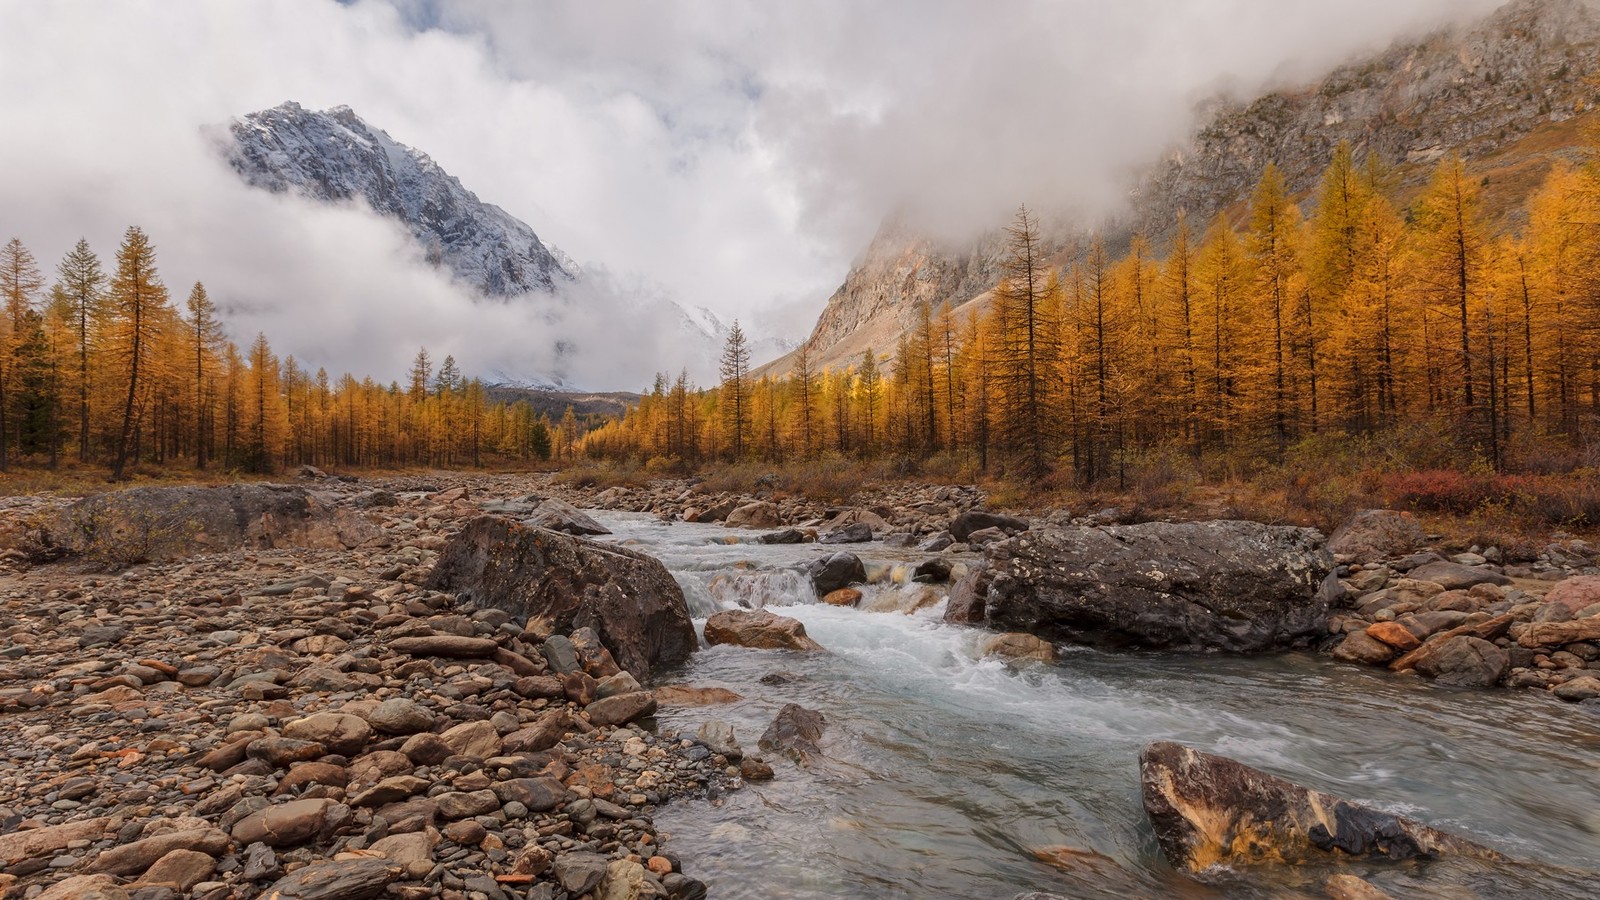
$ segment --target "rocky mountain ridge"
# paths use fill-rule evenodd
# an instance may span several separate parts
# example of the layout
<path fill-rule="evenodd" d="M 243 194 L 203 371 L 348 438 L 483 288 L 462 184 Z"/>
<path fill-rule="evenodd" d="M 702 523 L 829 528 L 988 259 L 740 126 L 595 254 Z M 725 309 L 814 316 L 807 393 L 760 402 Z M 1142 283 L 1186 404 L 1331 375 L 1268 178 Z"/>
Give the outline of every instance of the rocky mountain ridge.
<path fill-rule="evenodd" d="M 229 125 L 228 163 L 250 184 L 276 193 L 293 192 L 321 202 L 364 202 L 379 214 L 403 223 L 425 249 L 427 259 L 488 297 L 506 298 L 534 291 L 550 292 L 578 277 L 578 266 L 562 252 L 543 242 L 530 227 L 497 206 L 482 201 L 424 153 L 393 140 L 386 132 L 370 125 L 346 105 L 315 112 L 290 101 L 273 108 L 248 114 Z"/>
<path fill-rule="evenodd" d="M 1276 90 L 1248 101 L 1222 97 L 1208 101 L 1192 138 L 1157 161 L 1131 190 L 1129 214 L 1103 228 L 1114 250 L 1139 230 L 1161 242 L 1183 209 L 1194 222 L 1240 210 L 1268 160 L 1276 162 L 1300 197 L 1312 190 L 1337 143 L 1349 140 L 1359 156 L 1374 153 L 1392 168 L 1402 200 L 1416 192 L 1436 160 L 1454 149 L 1487 179 L 1484 193 L 1492 214 L 1514 223 L 1521 206 L 1557 158 L 1576 158 L 1580 119 L 1600 97 L 1589 80 L 1600 70 L 1600 4 L 1592 0 L 1513 0 L 1479 22 L 1442 28 L 1420 39 L 1400 41 L 1380 53 L 1341 66 L 1317 83 Z M 934 241 L 906 224 L 891 220 L 880 230 L 830 299 L 805 343 L 818 366 L 847 365 L 869 346 L 887 353 L 924 303 L 961 305 L 981 300 L 998 280 L 1004 233 L 992 230 L 962 245 Z M 1082 236 L 1066 229 L 1048 236 L 1047 249 L 1060 254 Z M 784 356 L 765 367 L 776 375 L 786 372 L 793 356 Z"/>

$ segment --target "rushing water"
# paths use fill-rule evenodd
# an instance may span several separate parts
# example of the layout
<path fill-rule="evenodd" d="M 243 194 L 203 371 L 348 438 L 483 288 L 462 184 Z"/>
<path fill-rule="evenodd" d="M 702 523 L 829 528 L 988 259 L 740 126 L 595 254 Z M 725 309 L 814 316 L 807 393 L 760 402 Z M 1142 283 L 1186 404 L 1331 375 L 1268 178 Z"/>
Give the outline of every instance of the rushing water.
<path fill-rule="evenodd" d="M 875 544 L 852 546 L 882 583 L 868 587 L 862 610 L 818 605 L 799 567 L 837 547 L 753 545 L 750 532 L 656 521 L 648 516 L 597 513 L 624 541 L 661 559 L 682 583 L 697 619 L 729 605 L 781 606 L 830 652 L 806 654 L 727 647 L 706 648 L 668 680 L 732 689 L 745 699 L 732 705 L 663 711 L 663 726 L 691 733 L 710 718 L 730 722 L 747 753 L 782 703 L 795 702 L 825 713 L 824 759 L 806 770 L 769 755 L 778 777 L 710 801 L 670 805 L 656 816 L 689 871 L 709 883 L 713 898 L 942 897 L 1007 898 L 1032 889 L 1074 896 L 1318 896 L 1330 869 L 1217 872 L 1206 886 L 1173 872 L 1163 860 L 1141 810 L 1136 759 L 1146 742 L 1164 738 L 1228 756 L 1342 797 L 1365 800 L 1489 844 L 1519 862 L 1489 867 L 1477 864 L 1377 865 L 1349 869 L 1400 896 L 1600 897 L 1600 794 L 1600 716 L 1527 692 L 1457 692 L 1304 654 L 1248 659 L 1069 650 L 1057 665 L 1014 668 L 975 653 L 981 631 L 945 625 L 925 586 L 895 582 L 920 555 Z M 780 670 L 800 678 L 766 685 L 761 677 Z"/>

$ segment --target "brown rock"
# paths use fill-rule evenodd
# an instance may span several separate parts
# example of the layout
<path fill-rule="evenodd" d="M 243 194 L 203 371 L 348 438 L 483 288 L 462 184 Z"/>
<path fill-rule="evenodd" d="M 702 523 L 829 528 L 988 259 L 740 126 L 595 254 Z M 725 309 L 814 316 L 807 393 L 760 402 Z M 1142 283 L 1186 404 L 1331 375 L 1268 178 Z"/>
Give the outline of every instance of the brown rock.
<path fill-rule="evenodd" d="M 715 613 L 707 619 L 704 629 L 707 642 L 712 645 L 725 644 L 762 649 L 784 649 L 802 651 L 819 651 L 825 649 L 806 635 L 803 623 L 794 619 L 777 615 L 765 610 L 730 609 Z"/>
<path fill-rule="evenodd" d="M 102 817 L 75 821 L 53 826 L 16 831 L 0 835 L 0 861 L 10 867 L 22 861 L 53 855 L 66 848 L 71 842 L 79 840 L 98 840 L 111 825 L 111 819 Z"/>
<path fill-rule="evenodd" d="M 494 725 L 487 721 L 475 721 L 461 724 L 448 729 L 440 735 L 440 739 L 456 754 L 483 759 L 498 755 L 501 751 L 501 738 Z"/>
<path fill-rule="evenodd" d="M 1007 633 L 990 637 L 982 642 L 980 651 L 983 656 L 998 656 L 1008 660 L 1033 660 L 1049 663 L 1056 659 L 1055 648 L 1050 642 L 1032 635 L 1021 633 Z"/>
<path fill-rule="evenodd" d="M 1586 608 L 1600 603 L 1600 575 L 1586 575 L 1569 577 L 1555 584 L 1544 597 L 1546 603 L 1559 603 L 1566 607 L 1571 613 L 1576 614 Z"/>
<path fill-rule="evenodd" d="M 1422 641 L 1408 629 L 1397 623 L 1391 622 L 1380 622 L 1370 626 L 1365 630 L 1368 636 L 1389 646 L 1400 652 L 1407 652 L 1421 646 Z"/>
<path fill-rule="evenodd" d="M 424 766 L 435 765 L 447 758 L 454 752 L 453 748 L 443 740 L 440 735 L 428 732 L 411 735 L 402 745 L 400 751 L 416 765 Z"/>
<path fill-rule="evenodd" d="M 1600 616 L 1589 617 L 1561 622 L 1537 622 L 1530 624 L 1518 639 L 1518 644 L 1523 647 L 1532 649 L 1600 639 Z"/>
<path fill-rule="evenodd" d="M 1336 563 L 1367 562 L 1401 557 L 1415 550 L 1425 542 L 1427 535 L 1409 512 L 1378 509 L 1368 509 L 1357 512 L 1338 527 L 1328 539 L 1327 549 L 1334 554 Z"/>
<path fill-rule="evenodd" d="M 773 722 L 759 738 L 758 745 L 765 750 L 784 753 L 804 765 L 810 758 L 821 754 L 819 745 L 826 723 L 822 713 L 791 703 L 782 707 Z"/>
<path fill-rule="evenodd" d="M 139 880 L 140 885 L 169 885 L 186 894 L 197 884 L 210 878 L 216 869 L 216 860 L 208 854 L 190 849 L 176 849 L 163 856 L 152 865 Z"/>
<path fill-rule="evenodd" d="M 824 603 L 835 606 L 854 606 L 858 604 L 863 595 L 859 589 L 847 587 L 832 591 L 822 598 Z"/>
<path fill-rule="evenodd" d="M 1381 665 L 1389 661 L 1394 655 L 1394 648 L 1369 636 L 1366 629 L 1349 633 L 1332 652 L 1333 657 L 1342 661 L 1373 666 Z"/>
<path fill-rule="evenodd" d="M 371 859 L 357 859 L 313 862 L 280 879 L 260 895 L 259 900 L 370 900 L 381 895 L 391 882 L 400 876 L 400 871 L 385 860 Z"/>
<path fill-rule="evenodd" d="M 657 701 L 650 691 L 638 691 L 600 699 L 586 706 L 583 712 L 595 726 L 617 726 L 654 714 L 657 709 Z"/>
<path fill-rule="evenodd" d="M 1296 864 L 1314 860 L 1385 859 L 1395 860 L 1456 855 L 1484 859 L 1500 859 L 1496 851 L 1377 809 L 1324 794 L 1222 757 L 1202 753 L 1171 742 L 1153 742 L 1139 756 L 1144 805 L 1164 855 L 1175 868 L 1195 874 L 1215 865 Z"/>
<path fill-rule="evenodd" d="M 1459 635 L 1430 641 L 1419 650 L 1415 665 L 1417 671 L 1444 685 L 1462 687 L 1489 687 L 1499 683 L 1509 670 L 1510 664 L 1508 653 L 1488 641 L 1468 635 Z"/>
<path fill-rule="evenodd" d="M 348 808 L 330 799 L 317 798 L 293 801 L 259 810 L 239 821 L 232 829 L 232 837 L 241 845 L 259 842 L 271 847 L 291 846 L 311 840 L 349 816 Z"/>
<path fill-rule="evenodd" d="M 182 830 L 150 837 L 104 851 L 87 866 L 90 872 L 127 876 L 140 874 L 158 860 L 174 850 L 188 849 L 216 855 L 225 851 L 229 844 L 228 835 L 216 828 L 208 826 L 204 828 Z"/>
<path fill-rule="evenodd" d="M 73 876 L 55 884 L 38 895 L 34 900 L 128 900 L 129 894 L 112 876 L 103 874 Z"/>
<path fill-rule="evenodd" d="M 371 726 L 363 719 L 354 715 L 323 712 L 289 722 L 283 728 L 283 736 L 322 744 L 329 752 L 347 756 L 352 756 L 360 752 L 371 738 L 373 733 Z"/>
<path fill-rule="evenodd" d="M 275 793 L 280 794 L 292 793 L 314 784 L 318 784 L 343 787 L 348 784 L 348 774 L 346 768 L 334 764 L 318 762 L 294 764 L 281 780 Z"/>
<path fill-rule="evenodd" d="M 1571 679 L 1554 688 L 1553 692 L 1558 698 L 1570 702 L 1578 702 L 1593 699 L 1600 696 L 1600 678 L 1586 675 Z"/>
<path fill-rule="evenodd" d="M 696 707 L 732 703 L 741 700 L 742 696 L 730 690 L 718 687 L 697 687 L 686 685 L 670 685 L 655 688 L 654 691 L 659 707 Z"/>
<path fill-rule="evenodd" d="M 283 768 L 295 762 L 315 760 L 326 754 L 326 748 L 317 742 L 284 737 L 265 737 L 253 741 L 246 747 L 246 753 L 250 758 L 263 760 L 275 767 Z"/>
<path fill-rule="evenodd" d="M 1324 885 L 1324 891 L 1331 900 L 1393 900 L 1392 895 L 1376 887 L 1360 877 L 1342 872 L 1331 877 Z"/>
<path fill-rule="evenodd" d="M 396 652 L 414 656 L 432 656 L 450 658 L 470 658 L 487 659 L 492 657 L 499 648 L 497 642 L 489 638 L 470 637 L 445 634 L 436 634 L 397 638 L 388 642 L 387 647 Z"/>

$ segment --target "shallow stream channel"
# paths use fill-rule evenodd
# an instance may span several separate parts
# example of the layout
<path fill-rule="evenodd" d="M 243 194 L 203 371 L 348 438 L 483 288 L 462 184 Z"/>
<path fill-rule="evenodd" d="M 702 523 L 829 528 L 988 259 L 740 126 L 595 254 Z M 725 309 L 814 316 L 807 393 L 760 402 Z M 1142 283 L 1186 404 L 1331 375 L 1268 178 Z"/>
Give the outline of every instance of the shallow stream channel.
<path fill-rule="evenodd" d="M 1322 897 L 1329 874 L 1348 870 L 1399 897 L 1600 897 L 1600 717 L 1548 697 L 1512 690 L 1461 692 L 1304 653 L 1247 658 L 1065 649 L 1057 664 L 1014 667 L 976 652 L 984 631 L 943 623 L 944 588 L 909 583 L 904 575 L 927 554 L 870 543 L 844 547 L 759 545 L 756 532 L 660 521 L 649 515 L 592 511 L 622 543 L 661 559 L 683 587 L 697 624 L 722 607 L 765 607 L 802 621 L 824 654 L 711 646 L 661 681 L 732 690 L 744 698 L 734 704 L 662 710 L 661 727 L 692 735 L 705 720 L 726 720 L 748 754 L 783 703 L 798 703 L 825 715 L 824 758 L 804 768 L 767 753 L 777 778 L 708 800 L 668 805 L 655 818 L 688 871 L 708 883 L 712 898 L 1008 898 L 1032 890 L 1078 897 Z M 1162 857 L 1141 806 L 1137 756 L 1152 740 L 1170 740 L 1232 758 L 1316 789 L 1379 806 L 1489 845 L 1515 861 L 1503 864 L 1447 862 L 1364 864 L 1345 869 L 1270 866 L 1209 873 L 1205 884 L 1173 870 Z M 809 561 L 840 548 L 856 552 L 873 578 L 858 609 L 820 605 L 803 570 Z"/>

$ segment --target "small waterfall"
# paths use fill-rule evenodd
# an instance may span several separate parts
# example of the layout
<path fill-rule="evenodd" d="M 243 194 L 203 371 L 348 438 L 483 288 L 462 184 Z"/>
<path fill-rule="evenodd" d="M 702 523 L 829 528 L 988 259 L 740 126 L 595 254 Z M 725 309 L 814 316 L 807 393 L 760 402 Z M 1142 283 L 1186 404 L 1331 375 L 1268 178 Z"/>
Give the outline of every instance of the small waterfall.
<path fill-rule="evenodd" d="M 683 586 L 691 614 L 697 618 L 704 617 L 723 609 L 741 608 L 752 609 L 815 603 L 816 597 L 811 580 L 804 572 L 792 569 L 724 569 L 713 572 L 679 572 L 676 577 Z"/>

